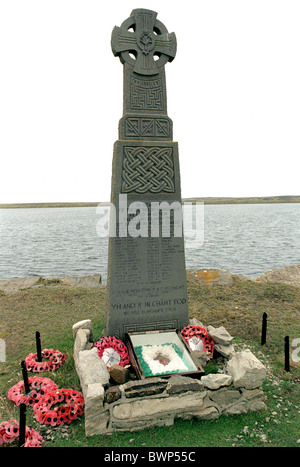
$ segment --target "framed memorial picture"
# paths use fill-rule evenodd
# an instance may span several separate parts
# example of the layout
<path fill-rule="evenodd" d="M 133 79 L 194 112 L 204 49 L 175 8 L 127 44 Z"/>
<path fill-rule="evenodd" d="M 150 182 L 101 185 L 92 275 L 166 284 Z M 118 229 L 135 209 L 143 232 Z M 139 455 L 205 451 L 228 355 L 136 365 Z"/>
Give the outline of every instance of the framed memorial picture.
<path fill-rule="evenodd" d="M 131 364 L 140 379 L 157 376 L 162 377 L 167 377 L 176 374 L 198 377 L 204 374 L 204 370 L 193 354 L 178 330 L 168 330 L 137 332 L 126 333 L 125 340 L 128 350 Z"/>

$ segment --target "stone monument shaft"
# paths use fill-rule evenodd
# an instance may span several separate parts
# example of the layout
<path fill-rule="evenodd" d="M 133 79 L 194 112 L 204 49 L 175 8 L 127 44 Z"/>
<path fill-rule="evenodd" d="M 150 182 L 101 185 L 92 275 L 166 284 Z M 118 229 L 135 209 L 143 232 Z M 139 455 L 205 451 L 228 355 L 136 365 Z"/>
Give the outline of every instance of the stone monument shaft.
<path fill-rule="evenodd" d="M 172 141 L 172 121 L 167 114 L 166 80 L 164 67 L 167 62 L 174 59 L 176 52 L 176 38 L 174 33 L 168 33 L 166 27 L 156 18 L 158 14 L 150 10 L 138 9 L 133 10 L 129 18 L 123 22 L 121 26 L 113 29 L 111 42 L 114 55 L 119 57 L 123 65 L 124 73 L 124 92 L 123 115 L 119 123 L 119 140 L 115 143 L 112 172 L 111 202 L 115 209 L 115 218 L 111 219 L 116 227 L 114 236 L 110 236 L 109 245 L 106 328 L 105 333 L 123 339 L 126 332 L 158 330 L 165 329 L 181 329 L 188 324 L 188 308 L 183 234 L 176 233 L 176 226 L 181 223 L 182 228 L 180 178 L 177 142 Z M 169 233 L 165 222 L 169 214 Z M 175 217 L 180 210 L 180 218 Z M 136 227 L 132 231 L 130 224 Z M 137 225 L 140 229 L 137 235 Z"/>

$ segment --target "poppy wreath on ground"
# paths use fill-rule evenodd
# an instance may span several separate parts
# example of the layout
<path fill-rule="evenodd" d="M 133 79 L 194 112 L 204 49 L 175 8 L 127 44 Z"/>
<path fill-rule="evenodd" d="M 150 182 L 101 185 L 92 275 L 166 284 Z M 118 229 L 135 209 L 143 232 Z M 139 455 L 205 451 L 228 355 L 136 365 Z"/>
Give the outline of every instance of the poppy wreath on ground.
<path fill-rule="evenodd" d="M 47 359 L 46 361 L 38 362 L 37 359 L 37 353 L 30 353 L 25 359 L 27 371 L 37 372 L 35 373 L 46 371 L 54 371 L 58 369 L 64 362 L 66 358 L 66 354 L 63 353 L 58 350 L 49 349 L 45 349 L 41 352 L 42 360 Z"/>
<path fill-rule="evenodd" d="M 28 378 L 28 382 L 30 387 L 30 392 L 27 394 L 24 393 L 24 380 L 20 381 L 15 385 L 8 391 L 8 398 L 12 401 L 18 406 L 22 403 L 33 407 L 40 399 L 43 395 L 47 393 L 58 389 L 58 387 L 51 379 L 35 376 Z"/>
<path fill-rule="evenodd" d="M 113 336 L 105 337 L 102 338 L 94 344 L 98 351 L 99 356 L 106 364 L 108 368 L 114 364 L 117 364 L 124 367 L 129 364 L 130 360 L 129 359 L 128 350 L 124 343 L 120 340 Z"/>
<path fill-rule="evenodd" d="M 71 389 L 58 389 L 58 390 L 50 392 L 42 396 L 34 407 L 34 416 L 39 423 L 54 426 L 58 426 L 66 424 L 69 424 L 80 417 L 84 411 L 84 399 L 82 393 Z"/>
<path fill-rule="evenodd" d="M 207 352 L 211 356 L 213 356 L 214 348 L 214 340 L 211 338 L 209 336 L 206 328 L 199 326 L 193 325 L 189 325 L 182 329 L 181 333 L 188 345 L 192 351 L 198 350 L 202 350 Z"/>
<path fill-rule="evenodd" d="M 15 420 L 11 420 L 0 423 L 0 446 L 6 444 L 10 444 L 14 442 L 19 436 L 19 423 Z M 42 437 L 37 431 L 26 426 L 25 429 L 25 442 L 24 447 L 41 447 L 42 443 Z"/>

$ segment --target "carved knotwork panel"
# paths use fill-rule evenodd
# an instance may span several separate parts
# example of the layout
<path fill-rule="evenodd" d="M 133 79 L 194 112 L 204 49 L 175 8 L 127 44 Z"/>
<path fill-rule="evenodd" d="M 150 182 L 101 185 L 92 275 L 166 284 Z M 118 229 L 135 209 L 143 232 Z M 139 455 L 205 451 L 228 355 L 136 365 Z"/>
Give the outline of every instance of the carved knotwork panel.
<path fill-rule="evenodd" d="M 171 147 L 144 147 L 142 146 L 136 147 L 125 146 L 123 156 L 122 179 L 122 193 L 129 193 L 133 192 L 138 193 L 171 193 L 175 192 L 174 177 L 173 150 Z"/>

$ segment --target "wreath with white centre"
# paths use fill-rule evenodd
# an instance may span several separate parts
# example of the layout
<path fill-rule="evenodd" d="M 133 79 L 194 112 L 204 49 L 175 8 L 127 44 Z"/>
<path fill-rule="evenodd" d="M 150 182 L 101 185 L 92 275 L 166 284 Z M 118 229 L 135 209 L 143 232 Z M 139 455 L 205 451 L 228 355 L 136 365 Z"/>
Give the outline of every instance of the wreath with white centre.
<path fill-rule="evenodd" d="M 97 348 L 99 357 L 104 361 L 108 368 L 115 364 L 117 364 L 124 367 L 130 363 L 128 352 L 127 348 L 123 342 L 114 336 L 110 336 L 106 337 L 103 337 L 93 345 Z"/>
<path fill-rule="evenodd" d="M 204 327 L 193 325 L 188 325 L 182 329 L 181 333 L 185 340 L 188 345 L 192 351 L 202 351 L 200 350 L 206 351 L 209 356 L 213 357 L 214 347 L 214 340 L 209 336 L 206 328 Z"/>

